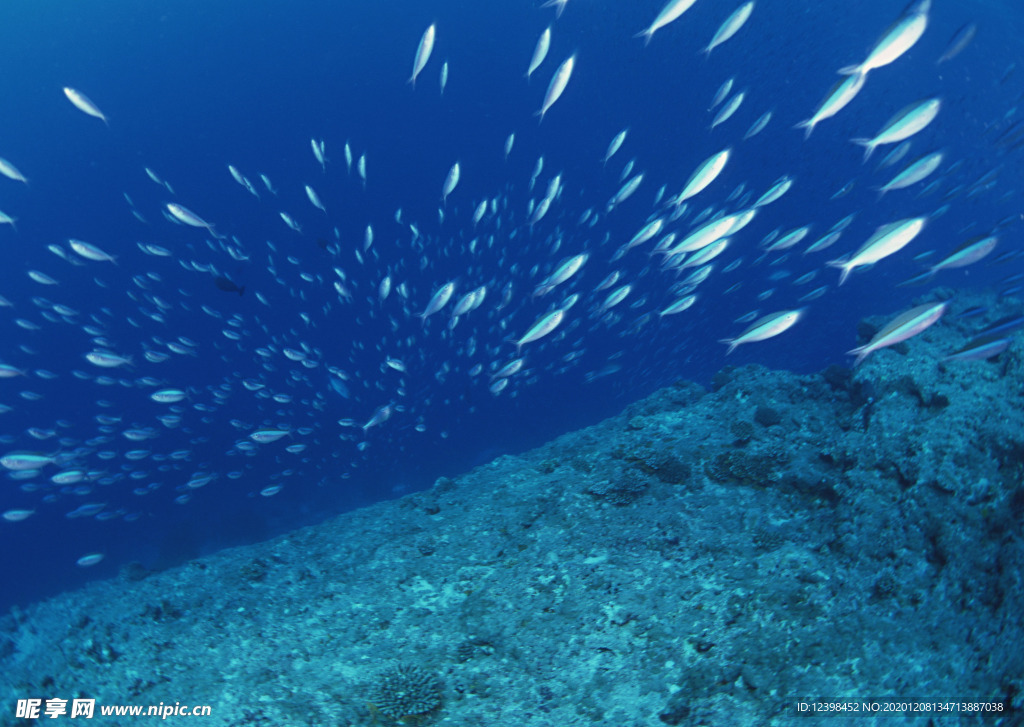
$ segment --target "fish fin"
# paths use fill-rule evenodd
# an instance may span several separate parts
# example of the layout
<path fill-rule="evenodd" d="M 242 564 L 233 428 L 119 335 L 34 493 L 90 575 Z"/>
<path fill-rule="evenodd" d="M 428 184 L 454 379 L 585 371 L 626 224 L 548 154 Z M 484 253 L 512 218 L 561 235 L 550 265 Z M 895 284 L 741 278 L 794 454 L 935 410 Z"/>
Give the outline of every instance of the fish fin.
<path fill-rule="evenodd" d="M 735 339 L 719 339 L 719 342 L 728 345 L 728 350 L 727 348 L 726 355 L 731 354 L 739 344 L 737 343 Z"/>
<path fill-rule="evenodd" d="M 841 75 L 856 75 L 862 73 L 862 69 L 861 65 L 851 65 L 840 68 L 837 73 Z"/>

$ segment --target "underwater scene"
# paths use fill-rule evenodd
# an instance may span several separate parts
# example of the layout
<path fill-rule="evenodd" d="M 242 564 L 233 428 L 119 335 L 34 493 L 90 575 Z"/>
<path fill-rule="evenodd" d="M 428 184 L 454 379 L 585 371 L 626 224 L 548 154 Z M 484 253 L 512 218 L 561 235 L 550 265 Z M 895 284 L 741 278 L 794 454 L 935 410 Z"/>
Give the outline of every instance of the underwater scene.
<path fill-rule="evenodd" d="M 242 725 L 1017 725 L 1024 718 L 1024 245 L 1024 7 L 1008 0 L 502 0 L 475 2 L 9 0 L 0 9 L 6 111 L 0 133 L 0 725 L 182 723 Z"/>

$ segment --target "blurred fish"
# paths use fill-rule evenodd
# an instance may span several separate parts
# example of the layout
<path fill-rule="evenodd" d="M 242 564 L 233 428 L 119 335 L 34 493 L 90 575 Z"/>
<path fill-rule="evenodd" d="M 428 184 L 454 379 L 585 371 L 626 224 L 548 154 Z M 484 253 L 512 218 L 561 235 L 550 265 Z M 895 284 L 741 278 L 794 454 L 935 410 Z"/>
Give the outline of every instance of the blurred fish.
<path fill-rule="evenodd" d="M 977 31 L 977 27 L 975 23 L 968 23 L 960 28 L 952 37 L 948 43 L 945 50 L 936 62 L 939 65 L 952 59 L 958 55 L 971 43 L 975 36 Z"/>
<path fill-rule="evenodd" d="M 240 296 L 244 295 L 246 285 L 238 286 L 228 278 L 223 276 L 218 276 L 214 278 L 215 286 L 222 291 L 232 293 L 236 293 Z"/>
<path fill-rule="evenodd" d="M 998 355 L 1006 350 L 1012 342 L 1010 338 L 994 336 L 980 336 L 973 339 L 956 351 L 942 358 L 942 362 L 986 360 Z"/>
<path fill-rule="evenodd" d="M 920 157 L 906 167 L 890 181 L 876 190 L 882 195 L 891 190 L 905 188 L 925 179 L 936 170 L 943 160 L 943 152 L 934 152 L 928 155 Z"/>

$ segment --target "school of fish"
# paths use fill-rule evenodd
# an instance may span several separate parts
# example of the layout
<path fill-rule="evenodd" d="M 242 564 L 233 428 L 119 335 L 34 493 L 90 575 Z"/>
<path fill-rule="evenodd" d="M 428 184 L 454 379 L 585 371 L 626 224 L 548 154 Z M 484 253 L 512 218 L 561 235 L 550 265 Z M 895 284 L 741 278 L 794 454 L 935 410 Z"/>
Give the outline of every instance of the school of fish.
<path fill-rule="evenodd" d="M 744 182 L 728 190 L 720 179 L 758 161 L 750 141 L 780 117 L 814 144 L 813 130 L 847 110 L 872 76 L 910 52 L 929 27 L 932 1 L 917 0 L 896 17 L 862 59 L 837 58 L 837 82 L 815 109 L 752 108 L 739 76 L 724 79 L 718 93 L 693 111 L 708 115 L 709 141 L 695 144 L 692 164 L 674 179 L 655 182 L 635 158 L 615 169 L 631 144 L 627 127 L 593 150 L 594 173 L 612 181 L 600 203 L 579 207 L 574 182 L 536 158 L 532 174 L 484 196 L 471 164 L 453 157 L 426 194 L 436 200 L 438 223 L 461 231 L 455 244 L 442 248 L 433 220 L 410 220 L 397 205 L 393 216 L 402 236 L 379 234 L 389 220 L 366 220 L 359 240 L 338 233 L 317 241 L 316 265 L 293 244 L 316 220 L 333 219 L 336 198 L 327 180 L 344 179 L 348 195 L 368 194 L 373 153 L 344 138 L 312 138 L 294 180 L 276 179 L 225 160 L 219 171 L 240 195 L 250 194 L 277 226 L 271 240 L 244 240 L 232 233 L 232 221 L 204 200 L 179 198 L 172 185 L 150 166 L 140 170 L 165 198 L 158 209 L 145 208 L 126 193 L 129 212 L 150 232 L 132 248 L 74 238 L 48 245 L 53 258 L 20 271 L 39 292 L 25 299 L 0 295 L 0 307 L 28 337 L 0 358 L 1 412 L 35 406 L 42 383 L 60 379 L 95 388 L 95 406 L 1 436 L 0 464 L 20 495 L 1 515 L 10 526 L 30 520 L 43 508 L 62 508 L 67 518 L 139 520 L 145 498 L 166 497 L 185 507 L 224 480 L 254 479 L 256 496 L 271 497 L 314 471 L 343 479 L 357 475 L 375 449 L 400 454 L 402 437 L 446 436 L 445 423 L 457 404 L 471 417 L 476 405 L 450 401 L 453 388 L 499 403 L 544 379 L 595 381 L 621 372 L 619 361 L 587 362 L 586 349 L 594 339 L 656 337 L 677 353 L 675 338 L 688 336 L 707 301 L 700 289 L 712 276 L 730 276 L 726 294 L 744 290 L 744 271 L 768 270 L 767 279 L 792 288 L 787 296 L 770 287 L 752 292 L 751 309 L 720 335 L 720 356 L 828 321 L 816 312 L 834 288 L 871 274 L 892 256 L 921 255 L 920 283 L 996 255 L 1007 220 L 932 261 L 922 241 L 950 205 L 993 189 L 996 174 L 964 181 L 959 164 L 938 145 L 945 99 L 911 95 L 884 125 L 849 141 L 864 148 L 864 163 L 888 151 L 873 182 L 879 195 L 911 195 L 900 219 L 876 219 L 869 210 L 852 210 L 824 231 L 806 219 L 753 236 L 774 202 L 805 181 L 795 169 L 779 168 L 775 182 L 762 190 Z M 522 57 L 524 84 L 535 74 L 548 82 L 536 88 L 535 125 L 558 113 L 588 55 L 559 50 L 559 18 L 572 11 L 567 0 L 547 2 L 531 54 Z M 753 0 L 725 8 L 717 32 L 697 41 L 684 31 L 687 13 L 699 0 L 669 0 L 631 44 L 679 43 L 695 56 L 717 58 L 756 30 L 761 7 Z M 434 56 L 449 43 L 443 22 L 428 24 L 413 49 L 407 94 L 444 93 L 450 65 Z M 918 306 L 897 317 L 868 343 L 850 350 L 854 364 L 937 323 L 948 308 L 944 302 Z M 80 115 L 67 123 L 118 125 L 119 114 L 71 86 L 63 94 Z M 1005 331 L 996 331 L 953 353 L 950 360 L 987 358 L 1006 348 Z M 30 334 L 65 337 L 68 354 L 62 361 L 38 361 Z M 958 31 L 936 64 L 948 64 L 966 48 L 978 30 L 971 24 Z M 198 383 L 181 377 L 203 360 L 232 373 L 213 383 Z M 195 455 L 192 447 L 212 441 L 236 465 L 225 469 Z M 1024 146 L 1024 121 L 1003 127 L 995 142 L 1006 150 Z M 220 290 L 225 297 L 186 295 L 172 277 L 181 268 L 199 288 Z M 218 325 L 217 340 L 195 338 L 188 322 L 198 315 Z M 96 298 L 61 295 L 71 278 L 95 281 Z M 30 184 L 13 158 L 0 157 L 0 173 L 14 184 Z M 462 260 L 458 276 L 436 276 L 432 255 Z M 303 205 L 282 205 L 278 191 L 286 185 L 303 191 Z M 349 325 L 341 343 L 317 332 L 338 319 Z M 846 229 L 859 214 L 875 232 L 848 240 Z M 605 224 L 610 217 L 630 220 L 631 235 L 615 236 Z M 515 156 L 516 133 L 511 129 L 495 155 Z M 126 296 L 134 306 L 127 318 L 109 302 Z M 267 271 L 258 282 L 239 270 L 258 265 Z M 17 217 L 4 211 L 0 220 L 15 237 Z M 538 253 L 528 265 L 518 261 L 514 248 Z M 103 553 L 83 553 L 78 565 L 95 565 Z M 831 196 L 841 200 L 855 182 L 851 179 Z M 791 278 L 788 266 L 814 265 Z M 525 201 L 508 190 L 525 189 Z M 772 307 L 773 294 L 788 303 Z M 424 81 L 436 72 L 437 88 Z"/>

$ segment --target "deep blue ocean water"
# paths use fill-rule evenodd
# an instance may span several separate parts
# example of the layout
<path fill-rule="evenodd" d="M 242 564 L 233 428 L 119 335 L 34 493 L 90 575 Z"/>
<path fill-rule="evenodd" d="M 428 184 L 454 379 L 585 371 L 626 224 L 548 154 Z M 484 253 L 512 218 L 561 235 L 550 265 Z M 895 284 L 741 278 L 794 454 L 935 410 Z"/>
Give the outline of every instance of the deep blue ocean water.
<path fill-rule="evenodd" d="M 1020 119 L 1022 11 L 1013 3 L 934 0 L 925 36 L 894 64 L 872 71 L 858 98 L 806 140 L 792 126 L 812 113 L 846 65 L 858 62 L 903 9 L 901 3 L 759 0 L 748 24 L 706 59 L 699 51 L 737 4 L 703 0 L 645 44 L 636 38 L 663 3 L 570 0 L 562 17 L 534 2 L 286 3 L 255 0 L 244 3 L 7 2 L 0 11 L 4 112 L 0 120 L 0 152 L 29 178 L 28 186 L 0 178 L 0 210 L 17 218 L 17 229 L 0 227 L 0 294 L 14 305 L 0 309 L 1 359 L 27 375 L 0 380 L 2 451 L 61 452 L 92 476 L 77 493 L 49 483 L 56 465 L 0 489 L 0 510 L 35 509 L 23 522 L 0 522 L 0 605 L 37 599 L 138 562 L 155 569 L 222 547 L 259 539 L 406 491 L 615 413 L 630 402 L 682 377 L 706 384 L 722 365 L 754 363 L 806 372 L 849 362 L 858 319 L 897 312 L 934 287 L 1004 286 L 1020 259 L 992 260 L 1019 247 L 1019 225 L 1005 227 L 996 254 L 973 267 L 940 273 L 929 287 L 895 287 L 922 269 L 913 256 L 934 249 L 933 261 L 1021 210 L 1020 151 L 996 143 Z M 641 247 L 612 265 L 612 252 L 649 221 L 660 185 L 675 195 L 700 161 L 728 146 L 735 151 L 722 176 L 690 203 L 695 211 L 718 205 L 742 182 L 757 196 L 784 174 L 797 180 L 791 192 L 762 211 L 719 261 L 691 311 L 657 320 L 674 279 Z M 850 138 L 873 135 L 899 108 L 930 95 L 943 98 L 941 115 L 913 140 L 908 158 L 943 149 L 946 162 L 930 180 L 881 198 L 872 190 L 905 165 L 874 171 L 891 147 L 879 149 L 867 165 Z M 823 262 L 855 249 L 879 224 L 932 213 L 949 204 L 909 248 L 836 288 L 838 273 Z M 799 307 L 798 297 L 825 283 L 830 287 L 793 330 L 773 340 L 741 347 L 728 358 L 718 340 L 743 330 L 738 316 Z M 754 265 L 760 240 L 772 230 L 813 224 L 812 240 L 851 212 L 857 219 L 828 252 Z M 538 316 L 571 291 L 582 295 L 559 334 L 524 347 L 527 369 L 496 397 L 486 372 L 516 357 L 513 343 Z M 417 317 L 436 288 L 454 278 L 459 295 L 487 284 L 486 302 L 446 334 L 446 310 L 422 324 Z M 236 261 L 204 230 L 171 224 L 160 212 L 168 201 L 183 204 L 214 224 L 249 260 Z M 162 426 L 142 376 L 188 390 L 178 429 Z M 532 289 L 560 260 L 589 251 L 583 272 L 548 299 L 531 299 Z M 595 312 L 596 285 L 613 268 L 635 287 L 610 321 Z M 710 132 L 710 99 L 729 76 L 747 96 L 735 117 Z M 539 125 L 536 116 L 554 68 L 572 53 L 577 65 L 565 93 Z M 46 248 L 86 239 L 119 259 L 74 266 Z M 111 370 L 90 366 L 91 324 L 135 365 Z M 646 176 L 637 194 L 606 216 L 605 208 L 629 160 Z M 415 88 L 407 83 L 419 37 L 431 22 L 437 25 L 437 45 Z M 530 231 L 528 206 L 560 172 L 564 188 L 548 215 Z M 292 435 L 247 454 L 235 445 L 260 425 L 288 428 Z M 196 343 L 194 353 L 151 364 L 142 355 L 182 335 Z M 958 28 L 974 22 L 978 37 L 954 60 L 935 65 Z M 109 118 L 109 127 L 73 108 L 60 89 L 83 90 Z M 551 53 L 531 80 L 524 75 L 537 38 L 551 24 Z M 348 417 L 361 424 L 388 402 L 404 409 L 368 432 L 336 423 Z M 243 297 L 219 289 L 190 263 L 209 265 L 247 289 Z M 367 186 L 345 168 L 344 143 L 367 158 Z M 442 181 L 455 160 L 463 173 L 439 220 Z M 243 378 L 294 398 L 278 405 L 246 390 Z M 377 284 L 388 273 L 410 293 L 378 301 Z M 103 503 L 111 519 L 65 517 L 84 503 Z M 328 365 L 348 373 L 349 399 L 330 390 Z M 605 167 L 600 161 L 612 136 L 628 126 L 627 141 Z M 473 226 L 473 209 L 483 199 L 496 199 L 499 213 Z M 353 297 L 342 302 L 332 287 L 335 266 L 345 271 Z M 317 366 L 306 369 L 281 354 L 305 344 Z M 135 444 L 120 434 L 129 427 L 154 427 L 157 437 Z M 230 178 L 231 163 L 260 188 L 259 201 Z M 762 134 L 742 142 L 747 127 L 769 109 L 774 116 Z M 183 484 L 196 472 L 218 475 L 211 484 L 188 493 Z M 374 226 L 373 253 L 357 261 L 367 224 Z M 311 154 L 310 138 L 325 140 L 326 172 Z M 970 184 L 998 168 L 991 188 L 969 195 Z M 104 553 L 102 563 L 86 570 L 74 563 L 86 553 Z M 310 206 L 304 184 L 315 187 L 329 214 Z M 60 285 L 42 286 L 27 276 L 29 269 L 50 274 Z M 148 257 L 136 245 L 163 245 L 173 256 Z M 74 316 L 43 315 L 53 302 L 76 309 Z M 503 286 L 514 280 L 513 303 L 498 311 Z M 406 361 L 405 375 L 383 366 L 386 354 Z M 146 178 L 146 166 L 172 185 L 174 194 Z M 302 223 L 301 235 L 284 226 L 280 210 Z M 545 162 L 533 192 L 527 186 L 539 156 Z M 937 192 L 918 199 L 922 186 L 944 176 Z M 588 207 L 600 216 L 593 228 L 578 222 Z M 443 96 L 437 83 L 443 61 L 451 71 Z M 237 315 L 239 343 L 221 333 Z M 27 433 L 33 427 L 57 431 L 42 442 Z M 174 451 L 188 451 L 187 460 L 153 460 Z M 837 200 L 829 197 L 852 179 L 854 190 Z M 142 461 L 123 457 L 134 448 L 152 452 Z M 816 280 L 798 287 L 793 280 L 814 269 Z M 121 418 L 105 432 L 95 415 Z M 284 486 L 273 498 L 257 494 L 270 484 Z M 502 147 L 512 131 L 516 142 L 507 161 Z M 270 371 L 255 350 L 271 347 Z M 259 173 L 273 181 L 277 197 L 264 190 Z M 411 243 L 410 221 L 422 232 L 421 244 Z M 729 273 L 721 269 L 741 255 L 746 262 Z"/>

